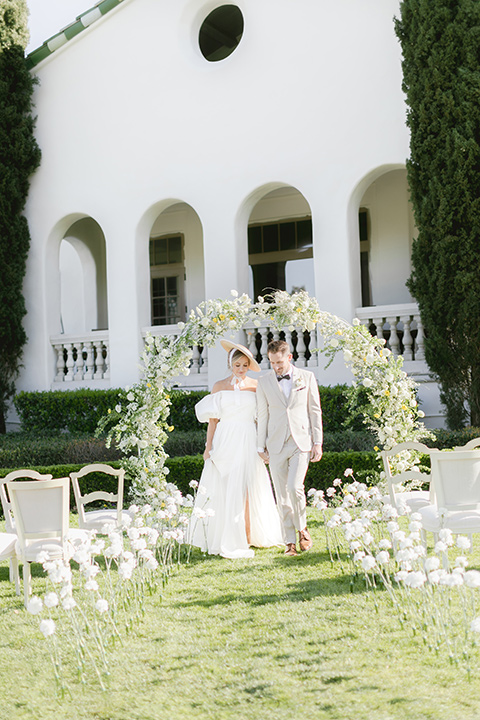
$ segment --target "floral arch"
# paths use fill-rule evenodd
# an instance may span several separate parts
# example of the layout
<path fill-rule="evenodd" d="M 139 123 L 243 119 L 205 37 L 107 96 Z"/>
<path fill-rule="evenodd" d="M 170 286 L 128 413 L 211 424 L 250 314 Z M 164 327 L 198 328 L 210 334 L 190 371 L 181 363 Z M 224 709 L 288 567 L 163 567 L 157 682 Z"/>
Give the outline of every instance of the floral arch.
<path fill-rule="evenodd" d="M 245 294 L 240 295 L 233 289 L 229 299 L 207 300 L 191 311 L 188 322 L 179 324 L 180 335 L 155 337 L 148 335 L 142 357 L 143 377 L 139 382 L 124 391 L 120 402 L 105 419 L 102 427 L 109 426 L 108 444 L 114 439 L 117 445 L 129 458 L 123 462 L 131 476 L 135 499 L 155 506 L 160 500 L 167 484 L 168 468 L 164 465 L 167 457 L 164 447 L 169 429 L 168 420 L 170 405 L 169 392 L 173 379 L 182 374 L 188 375 L 194 345 L 213 347 L 220 337 L 236 335 L 247 321 L 259 327 L 265 319 L 279 331 L 284 328 L 311 331 L 317 326 L 324 340 L 323 352 L 331 362 L 337 353 L 342 352 L 346 366 L 352 371 L 356 383 L 366 387 L 369 404 L 365 412 L 366 422 L 376 434 L 379 444 L 387 449 L 405 440 L 416 440 L 429 434 L 419 419 L 424 415 L 418 408 L 415 383 L 402 369 L 403 357 L 395 357 L 385 345 L 385 340 L 375 337 L 355 318 L 351 324 L 341 318 L 320 310 L 316 300 L 303 291 L 291 295 L 283 291 L 274 292 L 269 303 L 260 298 L 256 304 Z"/>

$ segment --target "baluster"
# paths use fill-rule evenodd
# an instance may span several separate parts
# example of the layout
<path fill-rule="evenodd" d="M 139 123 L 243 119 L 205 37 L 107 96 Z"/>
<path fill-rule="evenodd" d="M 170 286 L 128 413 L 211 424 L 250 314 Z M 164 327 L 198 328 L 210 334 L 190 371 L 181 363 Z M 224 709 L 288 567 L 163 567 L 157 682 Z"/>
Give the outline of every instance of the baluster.
<path fill-rule="evenodd" d="M 110 368 L 109 364 L 110 360 L 109 355 L 109 348 L 108 341 L 102 343 L 102 356 L 104 351 L 105 353 L 104 364 L 103 377 L 106 381 L 110 379 Z"/>
<path fill-rule="evenodd" d="M 66 364 L 67 372 L 64 378 L 65 381 L 68 382 L 72 381 L 74 377 L 74 369 L 73 348 L 72 343 L 65 343 L 64 347 L 67 353 Z"/>
<path fill-rule="evenodd" d="M 298 357 L 297 358 L 296 365 L 299 367 L 306 367 L 306 361 L 305 357 L 306 347 L 304 339 L 304 334 L 302 328 L 297 328 L 297 349 L 296 347 Z"/>
<path fill-rule="evenodd" d="M 399 345 L 400 345 L 398 336 L 397 331 L 397 317 L 390 317 L 386 319 L 390 326 L 390 337 L 389 342 L 390 348 L 394 356 L 397 357 L 399 354 Z"/>
<path fill-rule="evenodd" d="M 82 342 L 78 342 L 75 346 L 77 355 L 76 360 L 74 375 L 74 381 L 80 381 L 84 379 L 84 367 L 83 348 L 84 346 Z"/>
<path fill-rule="evenodd" d="M 382 339 L 384 338 L 384 330 L 383 332 L 384 324 L 384 318 L 373 318 L 371 322 L 375 325 L 375 333 L 377 337 L 377 338 Z"/>
<path fill-rule="evenodd" d="M 194 345 L 192 349 L 191 373 L 196 373 L 197 375 L 200 371 L 200 358 L 201 356 L 199 348 L 197 345 Z"/>
<path fill-rule="evenodd" d="M 260 364 L 261 368 L 269 368 L 268 355 L 267 356 L 268 338 L 268 328 L 263 327 L 258 329 L 261 337 L 261 345 L 260 350 L 261 356 L 261 360 Z"/>
<path fill-rule="evenodd" d="M 54 345 L 54 349 L 57 355 L 57 359 L 56 363 L 57 373 L 56 372 L 55 382 L 63 382 L 65 378 L 65 370 L 64 347 L 63 343 Z"/>
<path fill-rule="evenodd" d="M 413 339 L 411 333 L 411 316 L 409 315 L 401 318 L 404 328 L 403 341 L 404 349 L 403 356 L 405 360 L 413 360 Z"/>
<path fill-rule="evenodd" d="M 202 372 L 207 373 L 208 371 L 208 347 L 204 345 L 203 349 L 201 357 L 202 357 Z"/>
<path fill-rule="evenodd" d="M 417 327 L 417 335 L 415 345 L 415 360 L 425 360 L 424 347 L 424 330 L 422 322 L 419 316 L 418 318 L 415 318 Z"/>
<path fill-rule="evenodd" d="M 103 379 L 104 375 L 104 368 L 103 345 L 103 341 L 94 341 L 95 353 L 95 360 L 96 370 L 94 375 L 94 379 Z"/>
<path fill-rule="evenodd" d="M 314 367 L 318 366 L 318 359 L 319 354 L 317 351 L 318 346 L 317 333 L 317 327 L 309 332 L 310 339 L 309 344 L 309 350 L 311 354 L 307 364 L 309 368 L 310 367 Z"/>
<path fill-rule="evenodd" d="M 291 350 L 291 351 L 293 355 L 293 351 L 292 332 L 287 328 L 285 328 L 284 331 L 285 337 L 285 341 L 289 346 Z"/>
<path fill-rule="evenodd" d="M 84 380 L 90 380 L 94 378 L 94 372 L 95 368 L 94 355 L 93 343 L 90 341 L 88 341 L 83 344 L 84 350 L 86 353 L 85 365 Z"/>
<path fill-rule="evenodd" d="M 257 333 L 256 329 L 250 329 L 246 331 L 246 346 L 250 351 L 255 359 L 257 358 L 257 354 L 256 339 Z"/>

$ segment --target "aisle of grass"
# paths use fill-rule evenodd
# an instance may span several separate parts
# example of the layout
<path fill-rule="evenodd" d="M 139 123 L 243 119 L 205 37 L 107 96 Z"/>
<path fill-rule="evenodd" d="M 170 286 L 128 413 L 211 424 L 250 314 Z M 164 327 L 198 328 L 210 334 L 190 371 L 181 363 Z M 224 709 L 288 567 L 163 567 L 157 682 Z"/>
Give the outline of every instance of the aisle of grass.
<path fill-rule="evenodd" d="M 51 668 L 44 640 L 37 629 L 38 621 L 23 612 L 21 601 L 13 595 L 6 564 L 0 567 L 0 720 L 164 720 L 181 717 L 194 720 L 290 720 L 301 718 L 352 720 L 466 720 L 480 718 L 480 676 L 468 682 L 464 673 L 449 665 L 445 657 L 436 657 L 400 626 L 384 593 L 378 592 L 379 611 L 359 580 L 351 593 L 349 579 L 328 561 L 323 542 L 323 529 L 317 520 L 311 520 L 315 549 L 299 558 L 285 558 L 279 550 L 257 551 L 254 561 L 231 561 L 194 554 L 191 564 L 174 573 L 161 600 L 158 596 L 147 599 L 145 620 L 138 632 L 126 637 L 112 659 L 111 691 L 106 695 L 93 683 L 84 688 L 72 683 L 73 697 L 60 702 L 55 699 Z M 36 592 L 42 592 L 45 582 L 39 577 L 34 580 Z"/>

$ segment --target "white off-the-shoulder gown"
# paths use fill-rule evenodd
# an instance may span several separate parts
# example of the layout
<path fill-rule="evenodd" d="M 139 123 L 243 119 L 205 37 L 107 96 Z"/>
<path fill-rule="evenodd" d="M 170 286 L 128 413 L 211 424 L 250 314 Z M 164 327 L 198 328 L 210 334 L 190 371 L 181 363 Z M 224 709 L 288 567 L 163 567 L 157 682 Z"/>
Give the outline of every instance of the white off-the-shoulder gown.
<path fill-rule="evenodd" d="M 250 520 L 250 546 L 267 547 L 283 544 L 282 531 L 268 472 L 257 451 L 255 418 L 256 414 L 255 392 L 236 390 L 215 393 L 204 397 L 195 407 L 199 422 L 207 422 L 211 418 L 219 419 L 214 435 L 210 457 L 205 463 L 198 490 L 189 530 L 190 543 L 211 554 L 217 554 L 227 558 L 250 558 L 255 554 L 247 542 L 245 519 L 247 495 Z"/>

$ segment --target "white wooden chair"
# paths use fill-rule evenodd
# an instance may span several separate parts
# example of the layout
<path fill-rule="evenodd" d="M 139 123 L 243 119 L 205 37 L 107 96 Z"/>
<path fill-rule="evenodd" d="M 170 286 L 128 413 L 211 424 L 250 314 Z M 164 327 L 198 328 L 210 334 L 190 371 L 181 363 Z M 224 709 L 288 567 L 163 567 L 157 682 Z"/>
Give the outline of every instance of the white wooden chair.
<path fill-rule="evenodd" d="M 400 453 L 407 451 L 415 451 L 430 455 L 439 451 L 428 447 L 420 442 L 409 441 L 397 445 L 392 448 L 381 453 L 385 474 L 388 492 L 388 495 L 384 496 L 383 502 L 401 510 L 401 505 L 404 504 L 408 506 L 412 512 L 418 511 L 421 507 L 429 505 L 433 502 L 433 496 L 431 486 L 431 474 L 422 472 L 416 469 L 411 469 L 396 473 L 392 473 L 391 459 Z M 429 486 L 429 490 L 404 490 L 404 484 L 412 481 L 412 480 Z"/>
<path fill-rule="evenodd" d="M 432 532 L 436 537 L 441 528 L 451 529 L 453 534 L 466 534 L 470 536 L 474 533 L 480 533 L 480 450 L 454 450 L 437 452 L 431 456 L 431 474 L 435 495 L 435 502 L 419 509 L 424 530 Z"/>
<path fill-rule="evenodd" d="M 0 535 L 0 560 L 9 559 L 10 568 L 9 572 L 11 581 L 15 583 L 16 594 L 19 594 L 19 569 L 17 556 L 15 551 L 15 547 L 17 539 L 15 524 L 10 501 L 5 487 L 5 483 L 22 478 L 27 478 L 37 480 L 47 480 L 52 479 L 52 474 L 41 474 L 36 471 L 28 469 L 14 470 L 0 480 L 0 499 L 5 520 L 6 532 Z M 8 549 L 13 545 L 13 551 Z"/>
<path fill-rule="evenodd" d="M 5 520 L 6 529 L 8 533 L 16 533 L 15 522 L 13 517 L 10 499 L 5 488 L 5 484 L 12 481 L 24 478 L 41 481 L 46 480 L 52 480 L 52 474 L 41 474 L 36 471 L 28 469 L 19 469 L 11 472 L 4 477 L 0 479 L 0 497 Z"/>
<path fill-rule="evenodd" d="M 16 594 L 19 596 L 20 592 L 19 571 L 18 560 L 16 552 L 16 545 L 18 538 L 16 534 L 11 533 L 1 532 L 0 535 L 0 561 L 9 560 L 9 568 L 10 580 L 14 582 Z"/>
<path fill-rule="evenodd" d="M 107 525 L 114 524 L 117 528 L 122 526 L 124 520 L 131 519 L 131 515 L 127 510 L 123 510 L 123 492 L 125 469 L 115 469 L 108 465 L 102 464 L 92 464 L 84 467 L 80 471 L 70 473 L 79 517 L 79 527 L 84 529 L 101 531 Z M 79 479 L 93 472 L 98 472 L 117 477 L 118 481 L 116 494 L 100 490 L 83 495 L 80 490 Z M 85 506 L 98 500 L 111 503 L 116 507 L 111 509 L 107 508 L 85 511 Z"/>
<path fill-rule="evenodd" d="M 23 566 L 24 600 L 27 607 L 30 590 L 30 563 L 37 562 L 38 554 L 44 551 L 48 552 L 50 559 L 63 558 L 68 561 L 75 551 L 75 542 L 87 541 L 89 536 L 85 531 L 69 530 L 69 514 L 70 482 L 69 477 L 42 481 L 9 481 L 6 485 L 14 517 L 17 534 L 16 553 Z"/>

